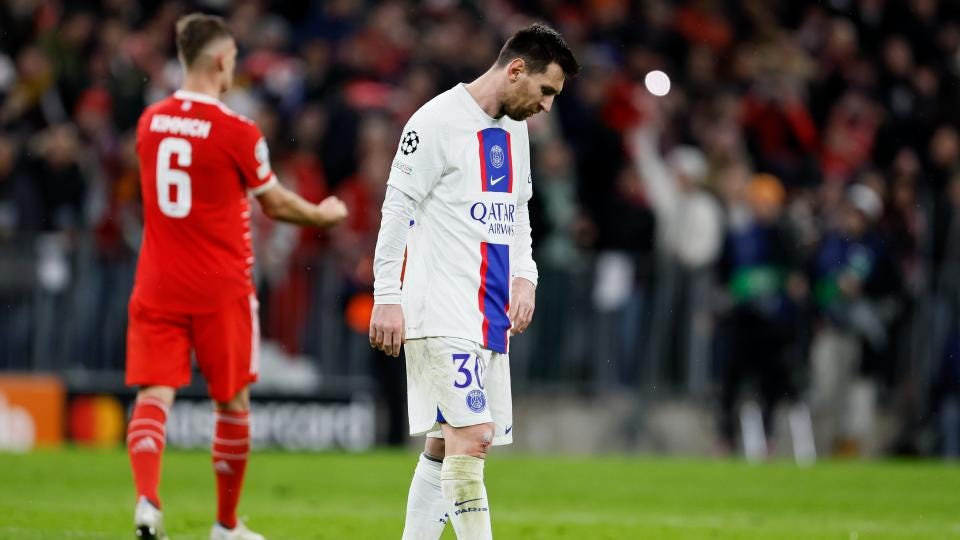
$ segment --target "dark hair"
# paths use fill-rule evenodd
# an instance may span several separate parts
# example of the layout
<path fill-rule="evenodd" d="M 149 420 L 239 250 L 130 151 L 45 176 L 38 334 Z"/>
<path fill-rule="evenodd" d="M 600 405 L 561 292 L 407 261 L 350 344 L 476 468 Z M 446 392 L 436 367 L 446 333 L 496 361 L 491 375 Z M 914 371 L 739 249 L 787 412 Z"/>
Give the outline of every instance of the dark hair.
<path fill-rule="evenodd" d="M 232 36 L 223 18 L 218 16 L 197 13 L 193 13 L 181 17 L 176 24 L 176 43 L 178 52 L 188 68 L 192 65 L 205 47 L 211 42 L 221 38 L 228 38 Z"/>
<path fill-rule="evenodd" d="M 523 59 L 531 73 L 543 73 L 551 63 L 557 63 L 567 77 L 575 75 L 579 72 L 580 67 L 573 54 L 560 34 L 555 30 L 541 23 L 535 23 L 518 31 L 505 43 L 498 56 L 497 65 L 503 67 L 516 58 Z"/>

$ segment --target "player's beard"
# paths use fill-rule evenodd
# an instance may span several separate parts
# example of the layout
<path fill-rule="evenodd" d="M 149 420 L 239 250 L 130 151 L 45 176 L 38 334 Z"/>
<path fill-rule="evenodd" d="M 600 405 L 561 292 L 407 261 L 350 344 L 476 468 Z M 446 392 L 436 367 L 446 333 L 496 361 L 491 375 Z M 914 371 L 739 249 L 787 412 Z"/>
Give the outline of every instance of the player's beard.
<path fill-rule="evenodd" d="M 501 114 L 498 116 L 502 117 L 504 114 L 515 121 L 522 121 L 539 112 L 538 108 L 530 108 L 514 107 L 504 103 L 501 107 Z"/>

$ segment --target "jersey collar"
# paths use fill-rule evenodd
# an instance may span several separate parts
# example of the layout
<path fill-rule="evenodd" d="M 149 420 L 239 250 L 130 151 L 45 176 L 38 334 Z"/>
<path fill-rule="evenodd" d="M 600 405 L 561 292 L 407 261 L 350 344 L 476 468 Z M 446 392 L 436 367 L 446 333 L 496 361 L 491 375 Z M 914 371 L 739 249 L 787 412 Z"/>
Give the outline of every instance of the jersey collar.
<path fill-rule="evenodd" d="M 205 103 L 215 105 L 220 105 L 222 104 L 218 99 L 206 94 L 180 89 L 174 93 L 174 97 L 181 100 Z"/>

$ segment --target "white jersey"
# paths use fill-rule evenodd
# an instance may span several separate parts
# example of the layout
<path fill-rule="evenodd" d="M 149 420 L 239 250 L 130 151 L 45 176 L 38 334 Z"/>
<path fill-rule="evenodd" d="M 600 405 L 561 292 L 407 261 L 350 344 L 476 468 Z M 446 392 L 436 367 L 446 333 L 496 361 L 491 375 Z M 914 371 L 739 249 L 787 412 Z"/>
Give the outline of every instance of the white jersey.
<path fill-rule="evenodd" d="M 527 124 L 504 116 L 495 120 L 484 112 L 463 85 L 457 85 L 421 107 L 405 126 L 387 184 L 406 194 L 418 204 L 410 224 L 401 296 L 408 339 L 428 337 L 453 337 L 471 340 L 494 352 L 507 353 L 510 324 L 508 315 L 512 277 L 524 277 L 536 284 L 537 270 L 530 253 L 530 233 L 527 203 L 533 194 Z"/>

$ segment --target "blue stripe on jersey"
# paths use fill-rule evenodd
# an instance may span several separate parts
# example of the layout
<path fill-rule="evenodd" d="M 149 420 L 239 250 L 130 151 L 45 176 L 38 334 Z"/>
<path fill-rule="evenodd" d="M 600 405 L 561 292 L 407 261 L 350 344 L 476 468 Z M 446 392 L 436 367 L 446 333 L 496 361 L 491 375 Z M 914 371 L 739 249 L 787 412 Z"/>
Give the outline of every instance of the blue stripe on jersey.
<path fill-rule="evenodd" d="M 480 144 L 481 173 L 482 191 L 487 192 L 512 193 L 513 178 L 512 159 L 512 154 L 510 146 L 510 133 L 501 128 L 487 128 L 477 133 Z"/>
<path fill-rule="evenodd" d="M 509 306 L 509 245 L 482 242 L 481 247 L 480 289 L 478 296 L 480 310 L 483 315 L 482 330 L 485 348 L 501 353 L 507 353 L 507 333 L 510 327 L 510 323 L 507 313 Z"/>

